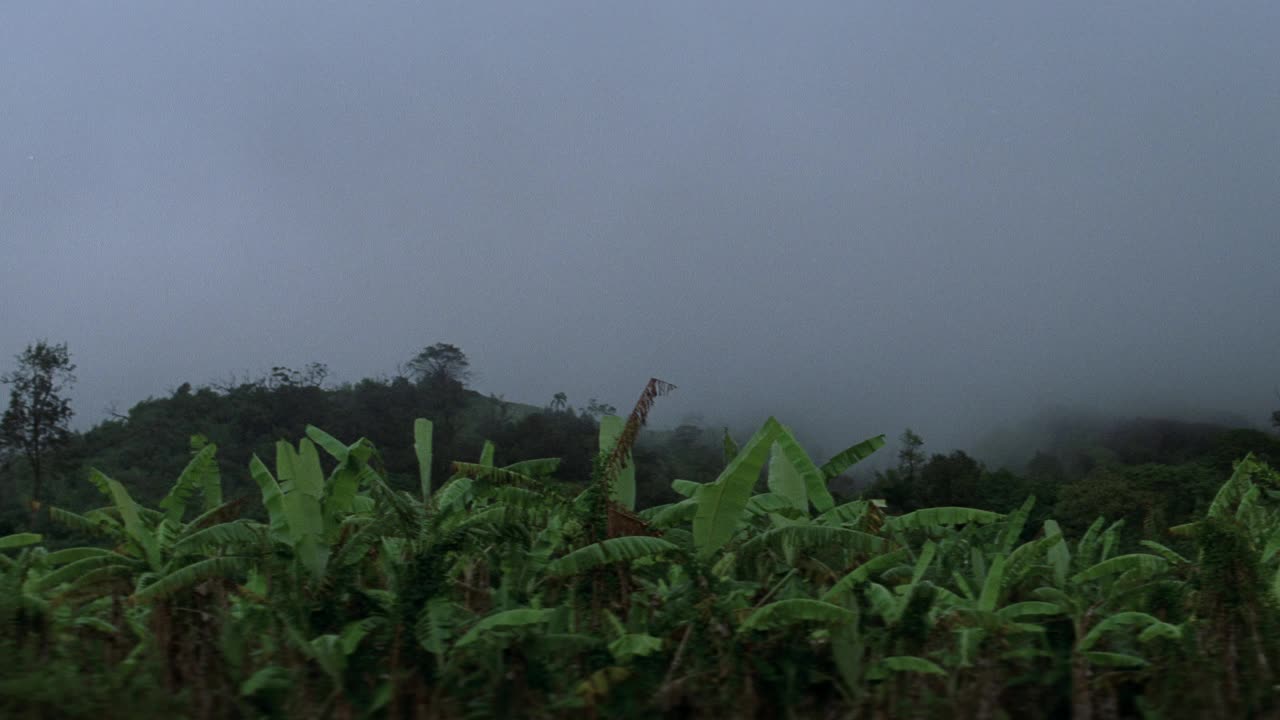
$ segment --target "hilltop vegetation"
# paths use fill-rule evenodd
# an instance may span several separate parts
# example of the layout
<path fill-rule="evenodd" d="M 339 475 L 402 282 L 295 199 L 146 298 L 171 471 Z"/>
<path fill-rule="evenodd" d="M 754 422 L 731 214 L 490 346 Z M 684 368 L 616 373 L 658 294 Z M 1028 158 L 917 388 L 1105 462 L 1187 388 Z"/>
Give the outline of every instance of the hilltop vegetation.
<path fill-rule="evenodd" d="M 563 477 L 580 479 L 589 475 L 600 417 L 615 408 L 592 398 L 577 409 L 561 395 L 538 407 L 471 390 L 460 378 L 402 375 L 331 386 L 326 383 L 327 369 L 315 363 L 300 371 L 278 366 L 268 375 L 196 387 L 184 382 L 166 397 L 150 398 L 84 432 L 74 433 L 45 461 L 46 487 L 41 500 L 72 508 L 89 508 L 98 500 L 84 479 L 90 468 L 101 468 L 126 483 L 142 502 L 156 502 L 168 491 L 168 482 L 187 464 L 189 438 L 195 434 L 220 447 L 219 462 L 229 498 L 257 492 L 242 463 L 251 454 L 271 455 L 276 439 L 300 436 L 309 423 L 324 427 L 340 437 L 368 437 L 379 449 L 387 482 L 396 489 L 416 487 L 417 471 L 410 430 L 416 417 L 427 417 L 435 423 L 436 474 L 446 472 L 450 458 L 477 457 L 486 439 L 496 442 L 501 458 L 560 457 Z M 720 434 L 702 427 L 684 425 L 669 432 L 646 432 L 635 451 L 641 459 L 641 504 L 671 499 L 668 483 L 672 477 L 703 477 L 717 470 Z M 32 467 L 15 453 L 0 465 L 0 482 L 6 490 L 0 508 L 0 532 L 15 532 L 28 526 Z"/>

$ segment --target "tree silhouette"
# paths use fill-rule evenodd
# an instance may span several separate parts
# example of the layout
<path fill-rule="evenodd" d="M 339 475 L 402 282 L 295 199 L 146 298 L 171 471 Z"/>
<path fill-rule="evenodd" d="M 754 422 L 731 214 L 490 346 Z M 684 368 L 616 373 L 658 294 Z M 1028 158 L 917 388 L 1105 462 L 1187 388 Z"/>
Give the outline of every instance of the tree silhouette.
<path fill-rule="evenodd" d="M 899 464 L 897 469 L 904 474 L 908 482 L 913 482 L 917 476 L 919 470 L 925 461 L 925 455 L 921 448 L 924 443 L 921 437 L 911 429 L 907 427 L 902 434 L 899 440 L 901 447 L 898 453 Z"/>
<path fill-rule="evenodd" d="M 463 351 L 453 344 L 445 343 L 437 343 L 424 349 L 406 364 L 412 380 L 425 385 L 456 384 L 464 387 L 470 379 L 469 360 Z"/>
<path fill-rule="evenodd" d="M 423 411 L 435 424 L 434 434 L 440 466 L 437 470 L 443 472 L 448 467 L 444 463 L 455 453 L 460 427 L 460 418 L 468 402 L 467 382 L 470 378 L 469 360 L 464 352 L 455 345 L 447 343 L 437 343 L 425 348 L 407 363 L 406 367 L 411 377 L 425 394 Z"/>
<path fill-rule="evenodd" d="M 23 456 L 29 463 L 33 476 L 31 503 L 33 521 L 40 506 L 43 493 L 43 478 L 44 460 L 50 451 L 67 440 L 70 435 L 69 422 L 73 414 L 70 402 L 63 394 L 75 380 L 74 369 L 66 344 L 51 344 L 43 340 L 27 347 L 24 352 L 16 356 L 19 365 L 17 370 L 0 377 L 0 382 L 11 386 L 10 404 L 0 420 L 0 449 Z"/>

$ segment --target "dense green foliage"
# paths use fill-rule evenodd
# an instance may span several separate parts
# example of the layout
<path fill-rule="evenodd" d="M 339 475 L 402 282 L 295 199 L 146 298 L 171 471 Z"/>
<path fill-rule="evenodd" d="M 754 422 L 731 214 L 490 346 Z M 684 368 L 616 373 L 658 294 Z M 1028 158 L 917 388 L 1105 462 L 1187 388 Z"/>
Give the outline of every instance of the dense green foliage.
<path fill-rule="evenodd" d="M 627 500 L 624 459 L 636 414 L 620 432 L 612 419 L 598 437 L 591 469 L 575 483 L 557 459 L 498 463 L 494 444 L 431 475 L 430 423 L 416 423 L 410 457 L 425 464 L 403 490 L 391 485 L 383 454 L 366 438 L 348 444 L 312 426 L 298 445 L 279 442 L 265 461 L 254 454 L 247 474 L 258 498 L 251 504 L 225 492 L 218 448 L 197 438 L 185 466 L 153 504 L 136 501 L 129 484 L 95 471 L 89 477 L 100 506 L 78 512 L 55 507 L 48 520 L 99 541 L 53 551 L 31 532 L 0 537 L 0 649 L 10 660 L 0 672 L 0 713 L 13 716 L 180 717 L 649 717 L 662 713 L 699 717 L 1245 717 L 1273 715 L 1280 648 L 1280 475 L 1253 456 L 1244 457 L 1189 521 L 1164 532 L 1142 515 L 1147 537 L 1123 533 L 1127 521 L 1095 519 L 1078 532 L 1037 515 L 1034 497 L 1007 511 L 950 505 L 887 508 L 878 500 L 841 500 L 830 493 L 830 482 L 885 443 L 881 436 L 856 444 L 821 464 L 809 457 L 787 427 L 771 419 L 741 447 L 728 440 L 715 478 L 671 482 L 673 502 L 630 512 L 609 498 Z M 1116 481 L 1137 483 L 1135 503 L 1155 497 L 1164 483 L 1200 482 L 1140 464 Z M 943 499 L 930 478 L 931 461 L 918 468 L 926 499 Z M 1171 501 L 1160 511 L 1181 517 L 1187 510 Z"/>

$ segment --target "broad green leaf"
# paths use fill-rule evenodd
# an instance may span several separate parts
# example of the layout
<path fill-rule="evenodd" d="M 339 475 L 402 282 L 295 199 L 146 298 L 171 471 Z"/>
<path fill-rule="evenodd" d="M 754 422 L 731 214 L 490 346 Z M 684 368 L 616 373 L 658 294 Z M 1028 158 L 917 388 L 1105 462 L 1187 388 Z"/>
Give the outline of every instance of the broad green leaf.
<path fill-rule="evenodd" d="M 1252 485 L 1251 477 L 1256 467 L 1252 452 L 1237 463 L 1231 476 L 1219 489 L 1211 502 L 1206 517 L 1225 517 L 1234 515 L 1236 507 L 1245 494 Z"/>
<path fill-rule="evenodd" d="M 475 463 L 455 462 L 451 465 L 459 477 L 469 477 L 479 481 L 486 481 L 511 485 L 540 488 L 544 487 L 541 482 L 532 477 L 511 470 Z"/>
<path fill-rule="evenodd" d="M 783 454 L 779 444 L 775 440 L 768 465 L 767 486 L 772 493 L 786 500 L 793 507 L 807 514 L 808 508 L 808 494 L 806 490 L 806 482 L 793 465 Z"/>
<path fill-rule="evenodd" d="M 1061 535 L 1048 535 L 1020 545 L 1012 550 L 1005 565 L 1002 591 L 1008 591 L 1024 580 L 1053 550 L 1055 546 L 1065 545 Z"/>
<path fill-rule="evenodd" d="M 1032 594 L 1043 600 L 1054 604 L 1063 610 L 1063 614 L 1071 614 L 1076 612 L 1079 607 L 1078 601 L 1059 588 L 1053 587 L 1041 587 L 1034 590 Z"/>
<path fill-rule="evenodd" d="M 957 629 L 956 633 L 959 638 L 960 656 L 960 667 L 972 667 L 977 656 L 979 647 L 983 639 L 987 636 L 987 632 L 979 627 L 966 627 Z"/>
<path fill-rule="evenodd" d="M 23 547 L 40 543 L 42 540 L 42 535 L 34 533 L 16 533 L 0 537 L 0 550 L 5 550 Z"/>
<path fill-rule="evenodd" d="M 775 442 L 786 459 L 790 463 L 797 475 L 802 479 L 807 499 L 819 513 L 826 512 L 834 506 L 834 501 L 827 487 L 827 479 L 799 443 L 790 429 L 780 424 Z M 807 503 L 802 509 L 807 512 Z"/>
<path fill-rule="evenodd" d="M 495 447 L 494 443 L 486 439 L 483 444 L 479 462 L 481 466 L 490 468 L 494 467 Z"/>
<path fill-rule="evenodd" d="M 1030 615 L 1058 615 L 1063 614 L 1063 609 L 1054 603 L 1041 601 L 1024 601 L 1011 604 L 999 609 L 996 613 L 1005 619 L 1013 620 Z"/>
<path fill-rule="evenodd" d="M 723 436 L 723 461 L 726 466 L 737 456 L 740 450 L 738 444 L 733 440 L 726 426 Z"/>
<path fill-rule="evenodd" d="M 695 498 L 687 498 L 679 502 L 665 506 L 659 511 L 653 513 L 646 518 L 653 527 L 661 529 L 669 528 L 692 521 L 698 510 L 698 506 Z"/>
<path fill-rule="evenodd" d="M 117 521 L 101 513 L 91 512 L 83 515 L 54 506 L 49 506 L 49 515 L 51 520 L 63 526 L 78 532 L 96 536 L 109 538 L 116 541 L 123 541 L 124 537 L 123 529 Z"/>
<path fill-rule="evenodd" d="M 250 697 L 263 690 L 283 689 L 289 687 L 293 682 L 291 673 L 283 667 L 272 665 L 259 670 L 241 684 L 239 693 L 243 697 Z"/>
<path fill-rule="evenodd" d="M 866 648 L 858 629 L 856 618 L 855 621 L 832 629 L 830 633 L 832 654 L 845 692 L 852 694 L 862 687 L 862 674 L 865 660 L 864 656 Z"/>
<path fill-rule="evenodd" d="M 414 628 L 415 637 L 423 648 L 439 658 L 445 654 L 448 648 L 448 642 L 454 628 L 466 614 L 465 609 L 445 598 L 437 597 L 428 601 L 420 612 Z"/>
<path fill-rule="evenodd" d="M 1182 639 L 1182 627 L 1178 625 L 1174 625 L 1162 622 L 1157 622 L 1151 624 L 1144 630 L 1138 636 L 1140 642 L 1149 642 L 1158 638 L 1164 638 L 1174 640 Z"/>
<path fill-rule="evenodd" d="M 329 552 L 328 544 L 323 541 L 325 525 L 321 500 L 323 496 L 323 477 L 316 486 L 316 478 L 321 472 L 315 447 L 309 440 L 302 440 L 302 450 L 293 460 L 292 468 L 295 473 L 294 489 L 284 494 L 282 503 L 287 525 L 289 542 L 296 556 L 314 579 L 320 579 L 325 573 Z M 287 451 L 293 450 L 286 444 L 282 445 Z"/>
<path fill-rule="evenodd" d="M 855 613 L 832 603 L 805 598 L 783 599 L 763 606 L 751 613 L 743 622 L 739 629 L 740 632 L 778 628 L 804 622 L 814 622 L 830 625 L 843 625 L 853 622 L 856 618 Z"/>
<path fill-rule="evenodd" d="M 261 526 L 246 520 L 241 520 L 212 526 L 190 533 L 178 541 L 172 548 L 172 556 L 177 557 L 236 549 L 250 548 L 262 545 L 264 538 Z"/>
<path fill-rule="evenodd" d="M 340 637 L 335 634 L 325 634 L 314 638 L 309 643 L 306 652 L 330 677 L 331 681 L 340 684 L 342 676 L 346 669 L 346 656 L 342 651 Z"/>
<path fill-rule="evenodd" d="M 824 476 L 829 480 L 834 479 L 854 465 L 869 456 L 877 450 L 885 445 L 885 436 L 881 434 L 858 443 L 845 449 L 826 462 L 820 469 Z"/>
<path fill-rule="evenodd" d="M 318 427 L 308 424 L 305 429 L 306 436 L 323 449 L 339 463 L 345 462 L 351 450 L 346 445 Z"/>
<path fill-rule="evenodd" d="M 108 488 L 124 523 L 126 532 L 142 553 L 144 558 L 153 570 L 158 571 L 161 566 L 160 548 L 156 537 L 151 529 L 145 526 L 139 514 L 139 508 L 121 484 L 96 470 L 91 470 L 91 476 L 97 476 Z"/>
<path fill-rule="evenodd" d="M 747 503 L 779 429 L 778 422 L 771 417 L 729 464 L 716 481 L 700 488 L 696 497 L 698 508 L 693 521 L 693 534 L 699 554 L 705 557 L 716 551 L 730 540 L 739 528 Z"/>
<path fill-rule="evenodd" d="M 285 494 L 283 502 L 292 544 L 296 546 L 304 537 L 311 537 L 318 538 L 322 537 L 324 528 L 321 503 L 319 499 L 310 495 L 296 491 Z"/>
<path fill-rule="evenodd" d="M 916 563 L 912 571 L 910 586 L 914 586 L 920 582 L 933 562 L 937 552 L 937 545 L 931 541 L 926 541 L 916 561 Z"/>
<path fill-rule="evenodd" d="M 435 499 L 436 507 L 442 512 L 446 512 L 456 506 L 461 506 L 472 493 L 474 482 L 470 477 L 458 477 L 447 482 L 436 495 Z"/>
<path fill-rule="evenodd" d="M 836 506 L 820 515 L 816 521 L 820 523 L 834 525 L 852 525 L 859 524 L 869 511 L 870 503 L 865 500 L 856 500 Z"/>
<path fill-rule="evenodd" d="M 1272 532 L 1264 546 L 1261 558 L 1262 563 L 1268 563 L 1280 550 L 1280 526 L 1276 526 Z M 1175 564 L 1182 564 L 1162 553 L 1161 554 Z"/>
<path fill-rule="evenodd" d="M 555 577 L 582 573 L 605 564 L 617 562 L 627 562 L 646 557 L 651 557 L 664 552 L 677 551 L 677 546 L 660 538 L 644 536 L 627 536 L 605 540 L 578 549 L 551 563 L 546 570 L 547 575 Z"/>
<path fill-rule="evenodd" d="M 1036 502 L 1036 497 L 1033 495 L 1028 497 L 1018 509 L 1009 515 L 1004 528 L 1002 528 L 999 542 L 1000 550 L 1006 554 L 1011 553 L 1018 544 L 1027 519 Z"/>
<path fill-rule="evenodd" d="M 978 602 L 978 610 L 986 612 L 993 612 L 998 602 L 1003 581 L 1006 558 L 1002 555 L 997 555 L 993 560 L 984 580 L 983 587 Z"/>
<path fill-rule="evenodd" d="M 282 440 L 276 442 L 276 476 L 283 492 L 287 493 L 293 491 L 296 472 L 295 467 L 298 461 L 298 454 L 291 444 Z"/>
<path fill-rule="evenodd" d="M 1070 570 L 1071 560 L 1071 553 L 1059 526 L 1053 519 L 1044 521 L 1044 533 L 1046 538 L 1055 537 L 1059 538 L 1061 542 L 1053 543 L 1049 545 L 1046 552 L 1047 558 L 1054 572 L 1055 585 L 1061 587 L 1065 585 Z"/>
<path fill-rule="evenodd" d="M 968 581 L 960 574 L 959 570 L 954 570 L 951 576 L 955 586 L 960 592 L 965 599 L 976 602 L 977 597 Z"/>
<path fill-rule="evenodd" d="M 372 617 L 352 622 L 345 626 L 339 637 L 341 649 L 346 656 L 352 654 L 366 636 L 380 625 L 386 621 L 380 617 Z"/>
<path fill-rule="evenodd" d="M 662 650 L 663 646 L 663 640 L 644 633 L 630 633 L 623 635 L 610 643 L 608 648 L 616 662 L 623 663 L 629 662 L 632 658 L 647 656 Z"/>
<path fill-rule="evenodd" d="M 533 478 L 550 477 L 557 471 L 561 463 L 561 458 L 537 458 L 517 462 L 503 467 L 502 469 L 518 473 Z"/>
<path fill-rule="evenodd" d="M 118 564 L 115 564 L 89 570 L 75 578 L 70 584 L 67 590 L 68 594 L 81 593 L 101 584 L 111 583 L 118 587 L 121 581 L 131 584 L 137 579 L 141 567 Z"/>
<path fill-rule="evenodd" d="M 1113 522 L 1102 535 L 1102 543 L 1101 554 L 1098 560 L 1106 560 L 1111 558 L 1111 552 L 1118 541 L 1119 532 L 1124 523 L 1123 519 Z"/>
<path fill-rule="evenodd" d="M 1168 565 L 1168 561 L 1159 556 L 1147 554 L 1128 554 L 1114 557 L 1098 563 L 1074 576 L 1071 581 L 1078 583 L 1092 581 L 1109 575 L 1122 573 L 1134 569 L 1139 569 L 1146 573 L 1152 574 L 1164 570 Z"/>
<path fill-rule="evenodd" d="M 1162 622 L 1157 618 L 1145 613 L 1133 611 L 1115 613 L 1106 617 L 1091 629 L 1080 641 L 1078 646 L 1080 650 L 1090 650 L 1106 633 L 1128 627 L 1136 627 L 1142 630 L 1153 624 Z"/>
<path fill-rule="evenodd" d="M 1105 522 L 1105 518 L 1099 517 L 1090 525 L 1078 543 L 1076 553 L 1078 563 L 1082 566 L 1089 566 L 1098 561 L 1099 539 L 1102 528 Z"/>
<path fill-rule="evenodd" d="M 328 565 L 329 549 L 318 536 L 306 535 L 300 539 L 294 547 L 295 554 L 303 566 L 309 573 L 313 580 L 319 580 L 324 577 Z"/>
<path fill-rule="evenodd" d="M 1157 542 L 1149 540 L 1141 540 L 1140 544 L 1145 547 L 1152 550 L 1173 565 L 1179 565 L 1188 564 L 1190 561 L 1175 551 Z M 1263 560 L 1264 562 L 1270 558 L 1264 556 Z"/>
<path fill-rule="evenodd" d="M 296 475 L 294 479 L 294 492 L 298 492 L 318 500 L 322 499 L 324 495 L 324 476 L 317 449 L 312 441 L 304 438 L 300 443 L 298 452 L 295 458 L 294 468 Z"/>
<path fill-rule="evenodd" d="M 87 627 L 105 634 L 113 635 L 119 632 L 118 628 L 102 619 L 94 617 L 88 617 L 82 616 L 77 618 L 73 621 L 73 625 L 77 627 Z"/>
<path fill-rule="evenodd" d="M 881 573 L 902 563 L 910 560 L 910 552 L 905 548 L 900 548 L 868 560 L 847 574 L 833 585 L 821 598 L 826 601 L 834 601 L 845 593 L 877 576 Z"/>
<path fill-rule="evenodd" d="M 792 500 L 782 495 L 772 492 L 754 494 L 748 501 L 747 510 L 755 514 L 764 515 L 779 514 L 791 519 L 799 519 L 807 517 L 807 507 L 803 510 L 796 507 Z"/>
<path fill-rule="evenodd" d="M 108 555 L 114 555 L 113 551 L 102 548 L 92 547 L 74 547 L 52 552 L 45 556 L 45 562 L 50 565 L 63 565 L 89 557 Z"/>
<path fill-rule="evenodd" d="M 549 622 L 556 609 L 549 609 L 520 608 L 498 612 L 485 617 L 478 622 L 464 635 L 457 642 L 455 646 L 459 648 L 472 644 L 491 632 L 523 628 L 545 624 Z"/>
<path fill-rule="evenodd" d="M 64 583 L 73 582 L 83 575 L 90 571 L 105 567 L 118 565 L 128 568 L 132 571 L 141 571 L 145 566 L 141 561 L 112 552 L 101 555 L 95 555 L 80 558 L 42 576 L 33 582 L 32 588 L 39 591 L 50 590 Z"/>
<path fill-rule="evenodd" d="M 741 555 L 745 558 L 752 557 L 766 549 L 772 550 L 785 558 L 788 564 L 794 564 L 797 558 L 806 551 L 837 550 L 862 554 L 882 553 L 887 545 L 883 538 L 854 530 L 827 526 L 801 524 L 775 528 L 756 535 L 741 546 Z"/>
<path fill-rule="evenodd" d="M 1002 517 L 1000 514 L 988 511 L 961 507 L 931 507 L 887 519 L 889 526 L 901 530 L 931 530 L 941 527 L 966 524 L 987 524 L 997 521 Z"/>
<path fill-rule="evenodd" d="M 235 557 L 215 557 L 196 562 L 173 571 L 135 593 L 132 597 L 133 602 L 148 602 L 165 598 L 194 586 L 205 580 L 215 578 L 232 578 L 247 572 L 251 564 L 247 558 Z"/>
<path fill-rule="evenodd" d="M 702 483 L 680 479 L 672 480 L 671 486 L 674 492 L 687 498 L 694 496 L 703 485 Z"/>
<path fill-rule="evenodd" d="M 1090 663 L 1101 667 L 1134 668 L 1142 667 L 1148 664 L 1146 660 L 1136 656 L 1120 653 L 1091 651 L 1083 654 Z"/>
<path fill-rule="evenodd" d="M 250 474 L 260 488 L 264 506 L 268 512 L 272 540 L 290 544 L 290 533 L 284 501 L 284 495 L 280 486 L 265 464 L 255 454 L 250 460 Z"/>
<path fill-rule="evenodd" d="M 210 443 L 198 451 L 179 476 L 166 497 L 158 505 L 165 513 L 165 517 L 174 523 L 181 520 L 191 495 L 197 490 L 201 491 L 204 497 L 206 510 L 216 507 L 222 503 L 220 475 L 215 457 L 217 446 Z"/>
<path fill-rule="evenodd" d="M 212 508 L 205 510 L 185 525 L 188 530 L 199 529 L 234 517 L 238 512 L 239 507 L 247 501 L 249 497 L 242 497 L 226 501 Z"/>
<path fill-rule="evenodd" d="M 528 528 L 545 524 L 549 514 L 546 508 L 537 506 L 531 507 L 516 505 L 497 504 L 479 511 L 469 513 L 463 521 L 456 526 L 459 530 L 471 528 L 484 527 L 491 529 L 499 529 L 504 527 L 515 528 L 522 532 Z"/>
<path fill-rule="evenodd" d="M 427 419 L 419 418 L 414 421 L 414 448 L 418 465 L 421 496 L 424 502 L 431 496 L 431 479 L 433 456 L 433 424 Z"/>
<path fill-rule="evenodd" d="M 341 462 L 331 475 L 326 485 L 326 491 L 323 503 L 323 511 L 326 521 L 326 535 L 336 531 L 342 518 L 353 512 L 355 499 L 361 484 L 375 472 L 367 464 L 359 463 L 352 454 L 347 459 Z"/>

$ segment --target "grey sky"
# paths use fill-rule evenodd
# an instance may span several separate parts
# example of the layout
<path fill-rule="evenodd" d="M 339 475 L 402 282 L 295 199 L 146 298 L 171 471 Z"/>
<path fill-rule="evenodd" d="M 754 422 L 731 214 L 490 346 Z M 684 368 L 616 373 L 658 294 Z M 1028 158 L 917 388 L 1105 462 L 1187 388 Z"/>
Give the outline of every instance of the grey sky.
<path fill-rule="evenodd" d="M 981 431 L 1047 404 L 1080 404 L 1125 412 L 1231 411 L 1262 422 L 1280 382 L 1280 3 L 1141 3 L 475 3 L 21 2 L 0 10 L 0 358 L 8 359 L 34 337 L 68 341 L 81 369 L 76 401 L 84 421 L 180 384 L 323 360 L 341 380 L 381 374 L 437 339 L 457 343 L 472 357 L 480 389 L 539 404 L 563 389 L 576 405 L 592 395 L 626 407 L 652 374 L 681 386 L 654 416 L 663 425 L 696 410 L 713 419 L 776 414 L 834 451 L 841 442 L 914 425 L 934 449 L 975 441 Z"/>

